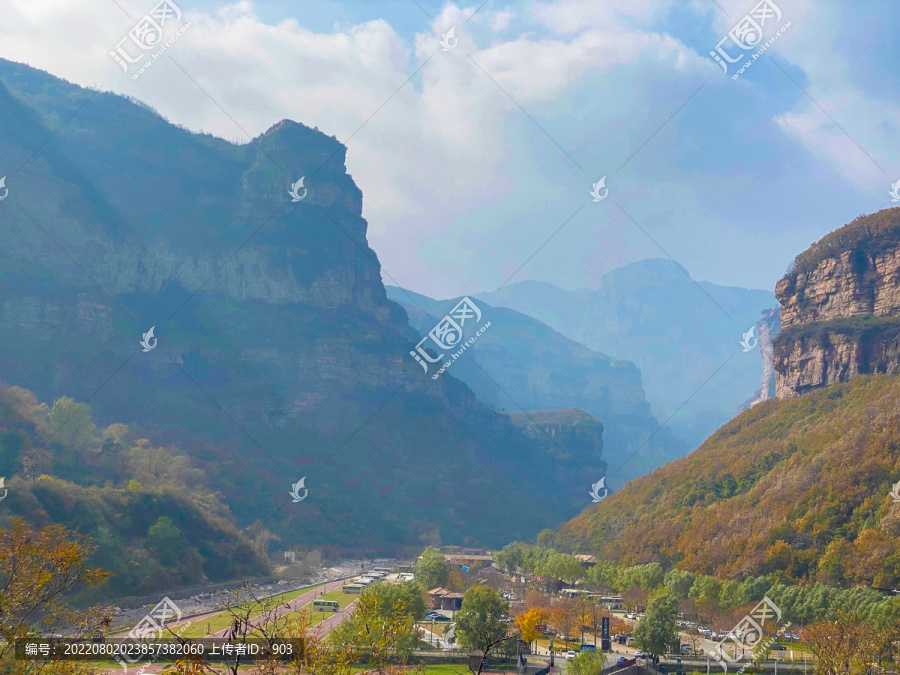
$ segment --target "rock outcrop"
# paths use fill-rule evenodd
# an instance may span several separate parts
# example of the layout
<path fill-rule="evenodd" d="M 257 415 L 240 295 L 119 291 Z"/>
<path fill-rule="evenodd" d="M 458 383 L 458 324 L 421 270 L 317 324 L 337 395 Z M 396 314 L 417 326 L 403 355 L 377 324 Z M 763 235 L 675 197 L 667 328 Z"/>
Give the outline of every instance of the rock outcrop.
<path fill-rule="evenodd" d="M 781 399 L 796 396 L 812 389 L 851 379 L 860 374 L 900 374 L 900 208 L 893 208 L 860 218 L 827 236 L 797 257 L 791 270 L 776 286 L 776 295 L 781 305 L 782 332 L 775 342 L 776 395 Z"/>

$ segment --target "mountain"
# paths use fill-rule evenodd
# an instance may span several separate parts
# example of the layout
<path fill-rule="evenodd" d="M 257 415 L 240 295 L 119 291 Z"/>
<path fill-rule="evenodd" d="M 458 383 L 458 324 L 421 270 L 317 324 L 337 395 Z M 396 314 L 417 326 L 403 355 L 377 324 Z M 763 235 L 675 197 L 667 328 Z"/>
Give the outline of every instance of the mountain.
<path fill-rule="evenodd" d="M 847 381 L 860 374 L 885 373 L 895 375 L 900 373 L 900 216 L 899 206 L 859 218 L 826 236 L 796 258 L 790 270 L 776 286 L 776 294 L 782 306 L 781 316 L 784 329 L 775 342 L 776 391 L 779 397 L 790 397 L 837 382 Z"/>
<path fill-rule="evenodd" d="M 453 362 L 451 373 L 471 387 L 479 399 L 499 409 L 520 413 L 568 408 L 580 408 L 601 422 L 605 460 L 609 465 L 610 485 L 617 488 L 629 480 L 684 454 L 686 446 L 652 416 L 643 391 L 640 371 L 633 363 L 612 358 L 583 346 L 527 315 L 502 307 L 494 307 L 471 296 L 491 326 L 467 350 L 466 357 Z M 424 337 L 461 299 L 439 301 L 400 288 L 387 286 L 388 297 L 406 309 L 412 326 Z M 593 482 L 606 472 L 585 475 Z"/>
<path fill-rule="evenodd" d="M 366 556 L 436 542 L 496 544 L 515 531 L 526 537 L 559 521 L 584 502 L 586 479 L 576 467 L 565 465 L 507 418 L 479 403 L 469 388 L 449 373 L 432 381 L 409 354 L 418 339 L 402 309 L 386 298 L 377 256 L 367 243 L 361 192 L 345 169 L 346 147 L 320 131 L 284 119 L 244 146 L 172 125 L 144 104 L 108 93 L 84 89 L 27 66 L 0 60 L 0 155 L 9 195 L 0 205 L 0 381 L 30 389 L 43 402 L 66 396 L 91 406 L 99 423 L 126 422 L 159 446 L 178 440 L 193 460 L 214 463 L 221 458 L 217 489 L 241 528 L 253 523 L 277 533 L 282 547 L 335 545 Z M 290 486 L 305 475 L 309 495 L 300 503 L 292 502 Z M 305 190 L 301 201 L 290 200 L 288 191 L 302 176 Z M 152 327 L 153 338 L 139 344 Z M 230 452 L 217 459 L 219 446 Z"/>
<path fill-rule="evenodd" d="M 661 421 L 675 415 L 666 425 L 693 448 L 734 415 L 759 386 L 762 363 L 758 349 L 746 354 L 740 348 L 741 335 L 759 320 L 761 312 L 777 305 L 772 292 L 721 286 L 691 279 L 684 269 L 670 260 L 648 259 L 603 274 L 598 289 L 563 290 L 549 283 L 529 281 L 507 285 L 495 292 L 476 293 L 485 303 L 510 308 L 538 319 L 568 337 L 592 349 L 635 363 L 640 370 L 646 395 L 654 413 Z"/>
<path fill-rule="evenodd" d="M 564 525 L 560 532 L 570 547 L 599 552 L 627 563 L 655 561 L 729 578 L 778 572 L 794 580 L 891 588 L 900 587 L 900 376 L 897 322 L 900 309 L 897 293 L 900 250 L 900 207 L 863 217 L 832 233 L 800 254 L 777 288 L 784 328 L 773 343 L 777 398 L 762 401 L 721 428 L 695 452 L 633 482 Z"/>

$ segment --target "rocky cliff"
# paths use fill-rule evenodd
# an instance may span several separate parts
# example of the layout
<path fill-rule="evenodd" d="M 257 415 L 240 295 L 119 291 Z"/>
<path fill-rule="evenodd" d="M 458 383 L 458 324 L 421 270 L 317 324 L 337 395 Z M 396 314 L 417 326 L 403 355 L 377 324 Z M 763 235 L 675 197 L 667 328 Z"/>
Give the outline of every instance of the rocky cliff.
<path fill-rule="evenodd" d="M 788 273 L 776 286 L 776 295 L 781 305 L 782 332 L 774 343 L 774 364 L 776 372 L 776 393 L 779 398 L 794 397 L 815 388 L 847 380 L 861 374 L 900 374 L 900 208 L 892 208 L 860 218 L 828 235 L 798 256 Z"/>
<path fill-rule="evenodd" d="M 107 93 L 87 90 L 22 65 L 0 60 L 0 171 L 10 192 L 0 207 L 0 381 L 30 388 L 44 401 L 67 395 L 91 403 L 100 421 L 132 422 L 157 439 L 203 437 L 235 450 L 237 460 L 200 453 L 196 460 L 217 463 L 225 478 L 216 488 L 242 525 L 257 522 L 277 532 L 290 547 L 331 545 L 368 553 L 430 541 L 501 543 L 511 536 L 531 536 L 576 509 L 594 476 L 578 475 L 509 421 L 478 402 L 470 389 L 449 373 L 433 381 L 409 355 L 418 339 L 401 307 L 387 300 L 376 253 L 368 246 L 361 193 L 344 166 L 346 148 L 331 136 L 292 121 L 282 121 L 243 146 L 174 126 L 143 104 Z M 291 502 L 290 485 L 305 476 L 309 494 L 302 504 Z M 153 350 L 142 349 L 138 341 L 153 326 Z M 288 190 L 303 177 L 304 181 L 293 199 Z M 548 474 L 562 481 L 548 490 Z"/>

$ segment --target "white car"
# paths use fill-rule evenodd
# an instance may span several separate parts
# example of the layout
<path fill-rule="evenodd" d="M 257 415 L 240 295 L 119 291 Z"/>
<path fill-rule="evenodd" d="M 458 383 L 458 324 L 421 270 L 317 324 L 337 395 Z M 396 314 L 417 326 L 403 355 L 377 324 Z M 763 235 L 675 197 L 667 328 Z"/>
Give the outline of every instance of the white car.
<path fill-rule="evenodd" d="M 635 658 L 646 658 L 649 656 L 640 650 L 637 650 L 634 655 Z"/>
<path fill-rule="evenodd" d="M 565 660 L 572 660 L 576 658 L 576 652 L 569 650 L 565 655 Z"/>

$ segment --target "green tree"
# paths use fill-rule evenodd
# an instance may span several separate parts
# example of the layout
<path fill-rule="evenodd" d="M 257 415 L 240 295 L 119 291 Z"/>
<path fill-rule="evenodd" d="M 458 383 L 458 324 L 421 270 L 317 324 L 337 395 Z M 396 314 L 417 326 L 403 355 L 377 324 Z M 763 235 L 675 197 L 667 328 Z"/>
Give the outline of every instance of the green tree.
<path fill-rule="evenodd" d="M 606 654 L 599 650 L 586 650 L 582 651 L 572 660 L 566 663 L 566 671 L 567 675 L 596 675 L 601 671 L 604 666 L 606 658 Z"/>
<path fill-rule="evenodd" d="M 603 588 L 611 590 L 620 590 L 619 580 L 621 569 L 613 560 L 600 560 L 594 567 L 590 569 L 588 575 L 590 580 L 594 583 Z"/>
<path fill-rule="evenodd" d="M 376 584 L 364 590 L 360 595 L 356 608 L 350 618 L 335 629 L 333 643 L 347 650 L 354 659 L 364 657 L 368 658 L 379 674 L 391 672 L 391 662 L 396 661 L 404 662 L 413 651 L 418 641 L 418 634 L 415 624 L 414 609 L 405 604 L 403 592 L 394 597 L 378 587 L 386 584 Z"/>
<path fill-rule="evenodd" d="M 415 571 L 416 579 L 426 591 L 441 586 L 447 583 L 449 570 L 443 555 L 436 547 L 427 547 L 417 562 Z"/>
<path fill-rule="evenodd" d="M 668 591 L 677 598 L 682 600 L 688 598 L 692 586 L 694 582 L 694 575 L 687 571 L 682 571 L 673 569 L 666 574 L 663 582 Z"/>
<path fill-rule="evenodd" d="M 719 609 L 719 601 L 722 587 L 720 582 L 712 576 L 704 575 L 698 575 L 695 579 L 688 596 L 705 612 L 711 614 Z"/>
<path fill-rule="evenodd" d="M 384 611 L 390 613 L 400 611 L 413 619 L 418 620 L 423 618 L 426 612 L 426 608 L 423 596 L 423 590 L 419 583 L 414 581 L 395 584 L 379 583 L 368 587 L 365 592 L 379 599 L 378 605 Z"/>
<path fill-rule="evenodd" d="M 491 638 L 501 635 L 506 635 L 506 624 L 501 621 L 508 610 L 508 604 L 495 589 L 482 585 L 469 588 L 464 595 L 461 609 L 456 615 L 456 632 L 460 646 L 469 649 L 483 649 Z"/>
<path fill-rule="evenodd" d="M 495 589 L 479 584 L 468 589 L 464 595 L 461 609 L 456 615 L 457 620 L 455 630 L 458 642 L 464 649 L 480 651 L 482 656 L 479 667 L 476 672 L 480 674 L 490 653 L 519 632 L 511 632 L 509 623 L 502 621 L 508 610 L 508 604 Z"/>
<path fill-rule="evenodd" d="M 74 466 L 78 467 L 81 454 L 95 444 L 97 433 L 92 418 L 90 405 L 84 403 L 80 403 L 69 397 L 62 397 L 55 401 L 49 413 L 49 418 L 53 435 L 52 440 L 63 446 L 65 455 Z"/>
<path fill-rule="evenodd" d="M 539 564 L 535 570 L 536 574 L 554 579 L 572 582 L 586 575 L 582 565 L 575 556 L 553 551 L 547 559 L 547 560 Z"/>
<path fill-rule="evenodd" d="M 156 550 L 161 561 L 168 564 L 177 559 L 182 552 L 185 541 L 184 535 L 181 530 L 172 519 L 166 516 L 160 516 L 148 530 L 147 539 L 148 546 Z"/>
<path fill-rule="evenodd" d="M 639 621 L 633 633 L 637 647 L 644 651 L 657 656 L 666 653 L 671 646 L 680 643 L 679 634 L 675 625 L 677 610 L 677 599 L 667 592 L 654 598 L 648 605 L 646 613 Z"/>
<path fill-rule="evenodd" d="M 526 545 L 519 542 L 513 542 L 503 547 L 495 556 L 495 561 L 500 568 L 505 570 L 509 573 L 514 573 L 520 568 L 524 567 Z"/>
<path fill-rule="evenodd" d="M 660 563 L 650 563 L 648 564 L 631 566 L 621 571 L 619 575 L 619 583 L 622 590 L 626 590 L 630 588 L 637 587 L 647 590 L 652 590 L 663 584 L 664 578 L 664 574 Z"/>

